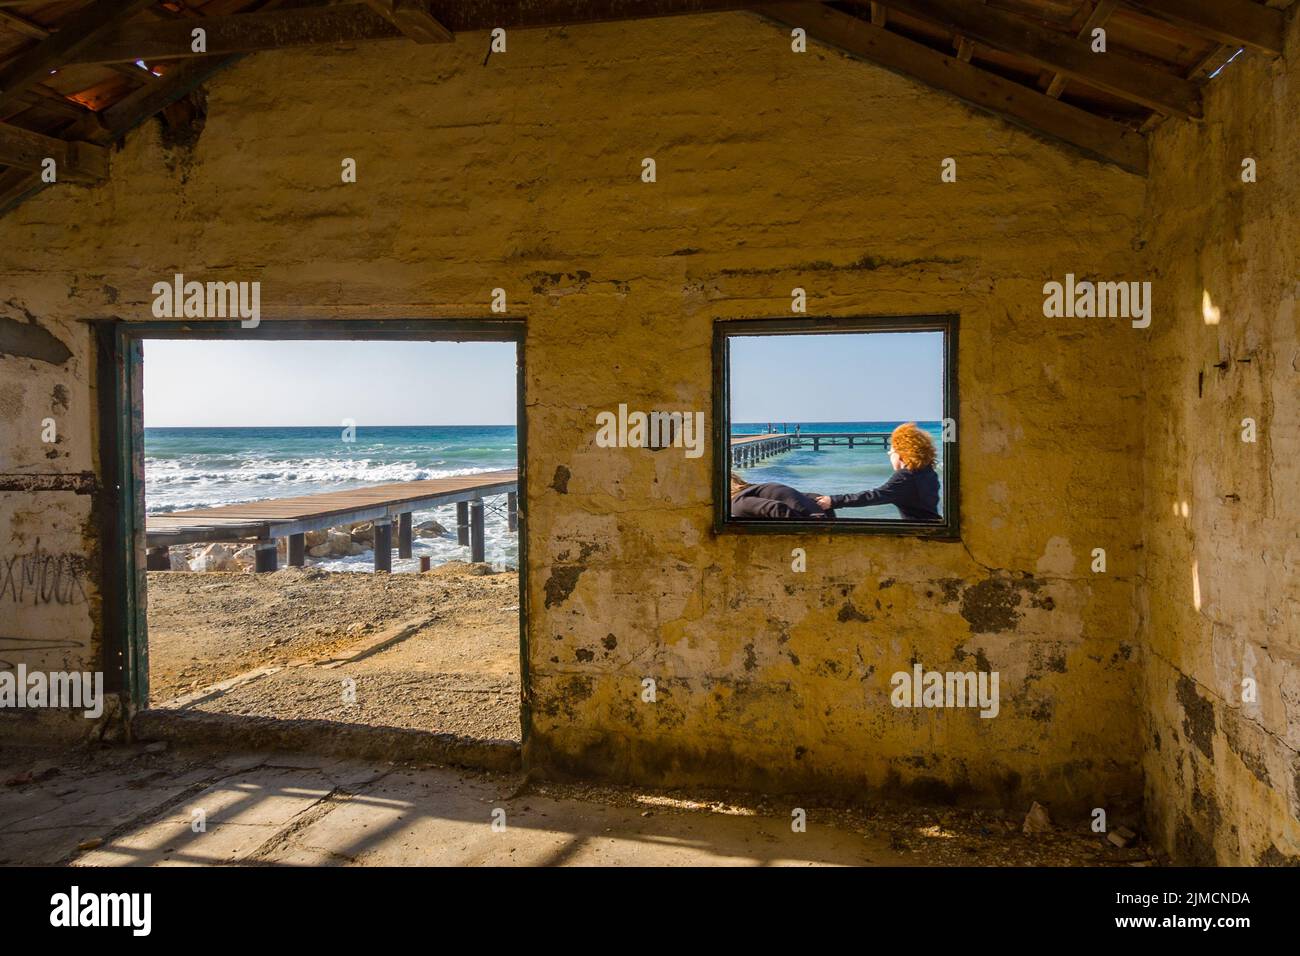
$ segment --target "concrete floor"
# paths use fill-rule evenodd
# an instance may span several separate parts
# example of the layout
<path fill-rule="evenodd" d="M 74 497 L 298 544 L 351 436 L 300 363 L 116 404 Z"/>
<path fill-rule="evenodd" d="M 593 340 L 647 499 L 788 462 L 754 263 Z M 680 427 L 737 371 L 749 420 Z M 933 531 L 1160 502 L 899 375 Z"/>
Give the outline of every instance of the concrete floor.
<path fill-rule="evenodd" d="M 792 832 L 789 801 L 761 801 L 756 805 L 631 789 L 524 783 L 520 776 L 289 754 L 246 753 L 220 756 L 207 751 L 162 750 L 155 744 L 60 752 L 5 748 L 0 757 L 0 862 L 9 865 L 408 865 L 895 865 L 1037 863 L 1089 865 L 1143 862 L 1144 850 L 1117 851 L 1099 839 L 1073 834 L 1028 839 L 1013 821 L 968 811 L 910 809 L 896 814 L 807 809 L 807 832 Z"/>

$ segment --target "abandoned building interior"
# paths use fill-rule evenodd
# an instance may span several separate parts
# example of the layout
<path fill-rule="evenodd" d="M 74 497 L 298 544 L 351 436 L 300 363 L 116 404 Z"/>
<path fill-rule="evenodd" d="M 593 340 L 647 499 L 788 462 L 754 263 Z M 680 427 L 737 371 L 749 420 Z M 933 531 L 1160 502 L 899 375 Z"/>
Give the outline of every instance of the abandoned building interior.
<path fill-rule="evenodd" d="M 878 2 L 351 0 L 0 0 L 0 669 L 103 673 L 109 706 L 93 721 L 70 709 L 0 709 L 0 743 L 76 747 L 94 741 L 180 741 L 220 753 L 251 745 L 347 748 L 321 725 L 171 717 L 150 705 L 141 424 L 141 358 L 150 339 L 512 341 L 518 348 L 517 588 L 492 597 L 517 616 L 517 681 L 504 705 L 521 732 L 485 741 L 406 729 L 355 743 L 362 759 L 403 751 L 425 761 L 528 774 L 530 779 L 832 797 L 852 803 L 1048 810 L 1057 826 L 1086 832 L 1098 807 L 1139 831 L 1157 859 L 1178 864 L 1272 866 L 1300 862 L 1300 20 L 1292 0 L 884 0 Z M 942 449 L 953 486 L 943 527 L 868 534 L 824 526 L 752 528 L 724 520 L 730 455 L 717 342 L 720 327 L 761 321 L 813 332 L 844 322 L 904 323 L 923 316 L 949 331 L 951 376 Z M 597 415 L 621 407 L 705 414 L 704 454 L 598 444 Z M 998 675 L 998 713 L 897 706 L 891 678 L 914 670 Z M 187 281 L 259 284 L 259 314 L 212 314 L 154 291 Z"/>

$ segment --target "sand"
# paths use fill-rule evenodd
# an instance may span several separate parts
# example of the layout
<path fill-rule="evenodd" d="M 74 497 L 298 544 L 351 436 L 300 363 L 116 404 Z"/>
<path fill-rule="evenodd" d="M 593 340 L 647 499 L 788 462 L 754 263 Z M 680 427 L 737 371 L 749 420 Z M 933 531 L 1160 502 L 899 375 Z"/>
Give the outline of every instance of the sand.
<path fill-rule="evenodd" d="M 519 740 L 519 642 L 518 579 L 514 572 L 482 574 L 484 567 L 454 562 L 424 574 L 376 574 L 289 568 L 266 574 L 231 572 L 150 572 L 148 583 L 151 706 L 266 717 L 323 719 L 377 726 L 413 728 L 483 739 Z"/>

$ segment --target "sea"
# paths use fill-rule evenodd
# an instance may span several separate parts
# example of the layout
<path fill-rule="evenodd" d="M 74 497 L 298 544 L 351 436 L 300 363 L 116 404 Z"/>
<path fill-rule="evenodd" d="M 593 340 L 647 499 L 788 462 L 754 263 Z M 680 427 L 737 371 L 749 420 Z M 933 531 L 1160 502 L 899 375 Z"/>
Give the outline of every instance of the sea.
<path fill-rule="evenodd" d="M 517 429 L 512 426 L 373 426 L 356 428 L 354 441 L 344 441 L 342 428 L 330 427 L 146 428 L 144 433 L 146 513 L 152 514 L 348 489 L 381 483 L 460 476 L 517 467 Z M 784 482 L 806 492 L 830 494 L 865 490 L 885 482 L 892 470 L 883 447 L 802 449 L 781 453 L 752 467 L 736 469 L 748 482 Z M 452 533 L 446 536 L 414 539 L 412 559 L 393 559 L 394 572 L 417 571 L 421 555 L 435 564 L 468 559 L 468 547 L 457 544 L 455 504 L 414 513 L 414 522 L 436 520 Z M 518 536 L 508 531 L 504 495 L 486 498 L 485 550 L 487 560 L 498 568 L 517 568 Z M 734 436 L 800 428 L 803 433 L 890 432 L 900 421 L 733 423 Z M 368 555 L 312 560 L 326 570 L 371 570 L 374 556 Z M 893 505 L 854 509 L 845 517 L 899 517 Z M 933 436 L 942 457 L 941 422 L 917 422 Z"/>
<path fill-rule="evenodd" d="M 510 426 L 358 426 L 353 441 L 345 441 L 340 427 L 298 427 L 148 428 L 144 429 L 146 514 L 153 514 L 341 490 L 392 482 L 460 476 L 517 467 L 517 428 Z M 418 571 L 420 556 L 429 556 L 434 566 L 453 560 L 469 560 L 469 547 L 457 544 L 455 504 L 413 513 L 414 524 L 434 519 L 451 532 L 449 536 L 414 539 L 412 559 L 393 558 L 393 572 Z M 497 568 L 517 568 L 518 535 L 507 530 L 506 497 L 502 495 L 485 498 L 485 558 Z M 326 570 L 368 571 L 373 568 L 372 553 L 357 556 L 310 560 Z"/>
<path fill-rule="evenodd" d="M 844 446 L 824 446 L 817 452 L 809 446 L 777 454 L 750 467 L 732 469 L 750 483 L 783 483 L 810 494 L 834 494 L 856 492 L 878 487 L 893 473 L 887 450 L 879 445 L 856 446 L 851 449 Z M 798 426 L 802 434 L 825 433 L 890 433 L 902 421 L 860 421 L 856 422 L 788 422 L 732 423 L 731 433 L 735 436 L 785 431 L 792 434 Z M 900 518 L 898 509 L 891 504 L 843 510 L 837 514 L 846 518 Z M 942 465 L 944 450 L 941 421 L 916 421 L 917 425 L 933 438 L 938 456 L 935 466 L 941 478 L 940 514 L 942 514 Z"/>

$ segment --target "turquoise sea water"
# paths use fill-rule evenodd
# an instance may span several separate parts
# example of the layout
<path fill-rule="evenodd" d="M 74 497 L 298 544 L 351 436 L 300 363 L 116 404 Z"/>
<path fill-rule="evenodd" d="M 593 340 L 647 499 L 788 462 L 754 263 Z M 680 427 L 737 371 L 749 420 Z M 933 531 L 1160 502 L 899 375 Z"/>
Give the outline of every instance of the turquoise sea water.
<path fill-rule="evenodd" d="M 877 487 L 886 481 L 893 470 L 886 449 L 875 445 L 868 447 L 825 447 L 815 452 L 809 447 L 780 453 L 751 467 L 734 469 L 745 480 L 755 483 L 777 482 L 789 485 L 807 493 L 828 494 L 855 492 Z M 784 425 L 787 433 L 793 433 L 797 424 L 803 434 L 824 433 L 873 432 L 890 433 L 901 421 L 869 421 L 865 422 L 794 422 L 732 423 L 732 435 L 762 434 L 772 426 L 778 434 Z M 846 518 L 899 518 L 898 509 L 891 505 L 843 510 L 839 515 Z M 933 437 L 938 455 L 935 467 L 942 479 L 943 444 L 941 440 L 942 423 L 937 421 L 918 421 L 917 425 Z"/>
<path fill-rule="evenodd" d="M 217 428 L 145 428 L 146 511 L 150 514 L 347 489 L 390 482 L 449 477 L 517 467 L 517 443 L 515 426 L 358 426 L 353 443 L 344 441 L 341 427 Z M 486 498 L 486 557 L 495 565 L 517 566 L 517 535 L 506 532 L 504 496 Z M 435 563 L 456 559 L 468 560 L 468 548 L 459 546 L 454 537 L 417 539 L 411 561 L 394 561 L 394 570 L 410 570 L 418 565 L 418 556 L 429 555 Z M 323 568 L 365 570 L 374 564 L 370 555 L 320 561 Z M 455 505 L 414 514 L 416 522 L 432 519 L 455 531 Z"/>

